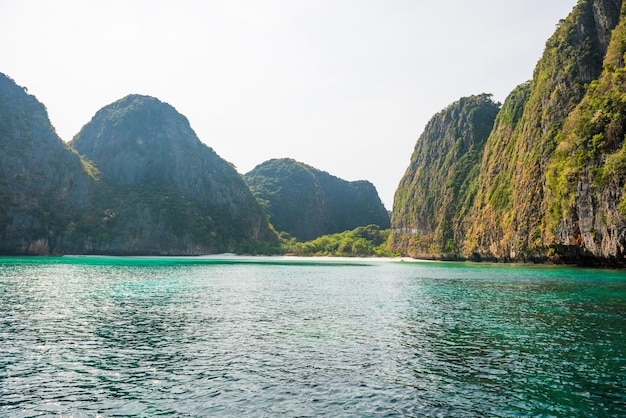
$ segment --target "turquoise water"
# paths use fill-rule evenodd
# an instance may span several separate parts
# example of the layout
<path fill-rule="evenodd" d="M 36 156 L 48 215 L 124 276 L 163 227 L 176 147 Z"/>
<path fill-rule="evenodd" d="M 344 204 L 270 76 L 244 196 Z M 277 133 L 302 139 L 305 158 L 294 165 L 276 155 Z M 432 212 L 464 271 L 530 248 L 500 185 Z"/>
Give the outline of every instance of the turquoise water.
<path fill-rule="evenodd" d="M 626 272 L 539 266 L 382 261 L 255 258 L 61 258 L 0 258 L 0 416 L 18 417 L 51 415 L 74 416 L 402 416 L 626 416 Z"/>

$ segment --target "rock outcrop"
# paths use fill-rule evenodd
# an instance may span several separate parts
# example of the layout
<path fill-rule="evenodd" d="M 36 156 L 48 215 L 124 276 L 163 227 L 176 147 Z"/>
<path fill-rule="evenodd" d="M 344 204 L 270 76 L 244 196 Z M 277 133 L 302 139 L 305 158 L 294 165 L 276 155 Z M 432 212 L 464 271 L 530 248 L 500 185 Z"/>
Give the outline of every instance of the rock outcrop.
<path fill-rule="evenodd" d="M 69 254 L 170 255 L 197 255 L 254 247 L 254 242 L 277 242 L 277 237 L 270 227 L 267 217 L 240 175 L 234 168 L 198 139 L 186 119 L 172 107 L 151 97 L 129 96 L 102 109 L 80 132 L 69 147 L 58 137 L 50 123 L 44 106 L 7 76 L 0 74 L 0 254 Z"/>
<path fill-rule="evenodd" d="M 74 152 L 59 138 L 51 124 L 44 106 L 6 75 L 0 73 L 0 252 L 12 254 L 47 254 L 76 248 L 70 238 L 81 213 L 90 207 L 90 189 L 93 182 L 93 169 Z"/>
<path fill-rule="evenodd" d="M 423 157 L 419 141 L 411 165 L 397 192 L 392 219 L 392 241 L 396 249 L 408 254 L 446 258 L 534 261 L 558 261 L 622 265 L 624 261 L 626 203 L 622 203 L 624 191 L 623 147 L 626 122 L 623 105 L 624 87 L 622 76 L 626 41 L 623 27 L 625 18 L 622 2 L 617 0 L 581 0 L 567 19 L 563 20 L 546 45 L 545 52 L 536 67 L 532 81 L 516 88 L 507 99 L 498 114 L 491 132 L 478 158 L 471 158 L 478 176 L 468 176 L 460 186 L 476 191 L 457 207 L 457 217 L 445 213 L 445 220 L 453 225 L 454 232 L 445 242 L 428 238 L 432 231 L 421 228 L 424 222 L 431 222 L 434 215 L 421 213 L 431 203 L 418 197 L 403 199 L 415 192 L 410 180 L 415 172 L 423 172 L 424 177 L 434 176 L 444 160 L 452 158 L 455 163 L 467 158 L 467 153 L 444 155 L 428 160 Z M 446 136 L 428 129 L 429 143 L 447 144 Z M 441 201 L 449 189 L 446 183 L 440 183 L 433 199 Z M 470 129 L 458 132 L 461 137 L 474 137 Z M 431 244 L 424 252 L 424 241 Z"/>
<path fill-rule="evenodd" d="M 556 136 L 557 147 L 547 167 L 547 189 L 545 203 L 548 213 L 548 226 L 544 232 L 544 242 L 566 254 L 585 258 L 591 262 L 598 258 L 622 262 L 626 251 L 626 195 L 623 190 L 626 182 L 626 71 L 624 60 L 626 49 L 626 6 L 618 25 L 613 31 L 604 59 L 602 75 L 590 83 L 581 101 L 565 120 L 562 131 Z"/>
<path fill-rule="evenodd" d="M 394 198 L 394 210 L 392 214 L 393 236 L 392 251 L 405 253 L 415 257 L 427 256 L 434 250 L 446 252 L 456 252 L 458 244 L 463 239 L 468 206 L 476 194 L 478 170 L 485 143 L 492 129 L 500 105 L 493 102 L 489 95 L 484 94 L 461 99 L 431 119 L 417 143 L 408 168 L 400 183 Z"/>
<path fill-rule="evenodd" d="M 273 159 L 259 165 L 245 175 L 245 179 L 258 199 L 269 215 L 270 221 L 277 231 L 286 232 L 301 240 L 310 240 L 323 235 L 351 230 L 357 227 L 374 224 L 384 229 L 389 228 L 389 215 L 384 207 L 374 186 L 368 181 L 346 181 L 292 159 Z"/>
<path fill-rule="evenodd" d="M 99 252 L 169 254 L 192 254 L 234 251 L 239 242 L 250 240 L 275 240 L 275 234 L 270 230 L 267 218 L 241 176 L 234 168 L 198 139 L 187 120 L 170 105 L 148 96 L 130 95 L 101 109 L 69 144 L 97 167 L 103 180 L 108 186 L 107 199 L 101 202 L 108 221 L 107 234 L 93 241 L 93 250 Z"/>

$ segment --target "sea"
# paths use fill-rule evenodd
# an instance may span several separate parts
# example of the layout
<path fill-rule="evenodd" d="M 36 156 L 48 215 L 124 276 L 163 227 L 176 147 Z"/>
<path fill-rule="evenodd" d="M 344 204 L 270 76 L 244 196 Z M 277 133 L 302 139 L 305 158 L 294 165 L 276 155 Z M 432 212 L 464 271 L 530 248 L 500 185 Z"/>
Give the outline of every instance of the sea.
<path fill-rule="evenodd" d="M 0 417 L 216 416 L 253 417 L 622 417 L 626 416 L 626 271 L 589 269 L 559 266 L 414 261 L 403 259 L 351 259 L 276 257 L 242 257 L 226 255 L 205 257 L 0 257 Z"/>

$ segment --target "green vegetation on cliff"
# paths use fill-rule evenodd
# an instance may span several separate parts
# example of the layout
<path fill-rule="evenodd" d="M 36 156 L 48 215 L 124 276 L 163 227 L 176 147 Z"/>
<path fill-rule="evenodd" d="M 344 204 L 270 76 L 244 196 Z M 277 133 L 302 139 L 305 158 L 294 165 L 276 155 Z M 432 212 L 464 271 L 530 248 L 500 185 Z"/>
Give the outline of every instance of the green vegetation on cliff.
<path fill-rule="evenodd" d="M 309 240 L 327 234 L 336 233 L 371 224 L 375 224 L 384 229 L 389 228 L 389 216 L 380 199 L 374 186 L 366 181 L 358 181 L 348 182 L 304 164 L 291 159 L 273 159 L 258 165 L 244 177 L 255 195 L 268 214 L 272 224 L 277 231 L 287 233 L 301 240 Z"/>
<path fill-rule="evenodd" d="M 49 120 L 44 106 L 6 75 L 0 73 L 0 253 L 47 253 L 66 245 L 67 230 L 72 228 L 73 223 L 90 205 L 88 190 L 93 180 L 91 167 L 67 147 L 57 135 Z"/>
<path fill-rule="evenodd" d="M 561 131 L 557 136 L 558 145 L 548 167 L 547 176 L 547 189 L 548 226 L 545 239 L 552 244 L 570 247 L 582 247 L 593 255 L 605 254 L 611 256 L 624 253 L 624 241 L 626 213 L 626 195 L 623 190 L 626 180 L 626 143 L 624 139 L 626 132 L 626 69 L 623 64 L 626 51 L 626 6 L 622 7 L 620 24 L 613 31 L 611 41 L 605 57 L 602 75 L 590 83 L 585 95 L 579 104 L 568 116 Z"/>
<path fill-rule="evenodd" d="M 44 106 L 9 78 L 0 73 L 0 254 L 120 254 L 133 255 L 156 254 L 202 254 L 236 250 L 247 247 L 278 245 L 278 240 L 264 213 L 242 178 L 235 169 L 198 140 L 186 119 L 167 104 L 146 96 L 129 96 L 99 111 L 74 139 L 75 150 L 62 142 L 50 124 Z M 85 153 L 89 162 L 78 153 Z"/>
<path fill-rule="evenodd" d="M 559 24 L 536 67 L 532 81 L 521 85 L 511 93 L 500 110 L 482 148 L 473 154 L 466 150 L 460 154 L 449 147 L 449 126 L 460 126 L 464 118 L 461 112 L 448 121 L 440 115 L 435 116 L 418 142 L 410 166 L 397 191 L 392 218 L 392 243 L 394 250 L 410 255 L 508 260 L 553 260 L 575 261 L 595 259 L 605 263 L 624 263 L 626 201 L 622 202 L 626 151 L 622 151 L 626 123 L 623 75 L 625 44 L 622 2 L 618 0 L 580 0 L 571 14 Z M 449 177 L 455 172 L 457 164 L 465 165 L 469 159 L 472 163 L 464 184 L 468 192 L 455 194 Z M 475 138 L 471 126 L 463 126 L 455 135 L 462 138 Z M 443 144 L 444 152 L 436 153 L 429 144 Z"/>
<path fill-rule="evenodd" d="M 392 217 L 392 226 L 393 230 L 392 247 L 393 251 L 399 251 L 415 256 L 441 252 L 448 253 L 457 253 L 462 237 L 462 225 L 467 215 L 467 208 L 472 204 L 477 190 L 478 170 L 485 143 L 492 129 L 495 118 L 499 110 L 499 104 L 493 102 L 490 95 L 482 94 L 461 99 L 431 119 L 417 143 L 410 164 L 396 192 Z"/>
<path fill-rule="evenodd" d="M 71 142 L 71 146 L 91 161 L 99 170 L 102 179 L 115 193 L 108 192 L 102 212 L 112 214 L 103 233 L 97 236 L 93 245 L 108 252 L 125 253 L 143 252 L 191 254 L 233 251 L 245 241 L 276 241 L 275 233 L 270 229 L 266 216 L 243 180 L 233 167 L 197 138 L 186 119 L 171 106 L 149 96 L 130 95 L 101 109 Z"/>

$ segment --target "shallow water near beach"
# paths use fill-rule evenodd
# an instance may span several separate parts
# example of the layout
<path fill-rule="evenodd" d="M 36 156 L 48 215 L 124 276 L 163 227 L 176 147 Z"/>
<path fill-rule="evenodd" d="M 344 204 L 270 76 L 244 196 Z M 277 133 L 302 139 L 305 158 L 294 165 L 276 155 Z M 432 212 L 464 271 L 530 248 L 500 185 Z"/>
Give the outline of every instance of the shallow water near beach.
<path fill-rule="evenodd" d="M 592 270 L 561 267 L 458 263 L 431 263 L 360 259 L 351 260 L 229 257 L 191 258 L 127 258 L 65 257 L 57 258 L 0 258 L 0 416 L 19 417 L 46 415 L 81 416 L 158 415 L 205 416 L 626 416 L 626 271 Z"/>

